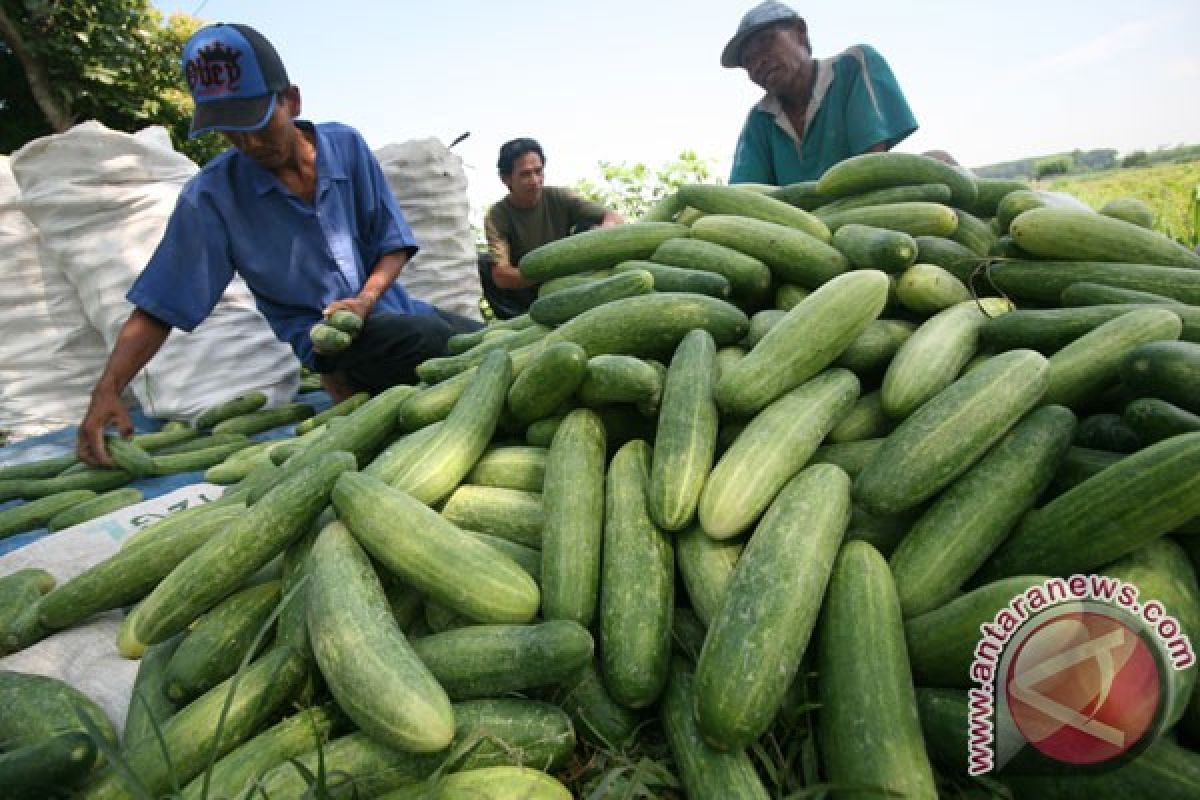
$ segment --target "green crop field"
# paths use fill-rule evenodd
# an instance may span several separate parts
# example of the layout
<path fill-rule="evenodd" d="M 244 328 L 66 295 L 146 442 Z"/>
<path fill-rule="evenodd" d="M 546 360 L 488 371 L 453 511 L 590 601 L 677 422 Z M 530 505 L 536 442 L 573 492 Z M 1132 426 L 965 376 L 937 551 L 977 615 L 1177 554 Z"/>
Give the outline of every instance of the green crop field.
<path fill-rule="evenodd" d="M 1156 215 L 1155 228 L 1193 248 L 1200 243 L 1200 160 L 1191 162 L 1122 169 L 1050 179 L 1039 184 L 1039 188 L 1068 192 L 1097 209 L 1110 200 L 1120 197 L 1136 197 L 1146 202 Z"/>

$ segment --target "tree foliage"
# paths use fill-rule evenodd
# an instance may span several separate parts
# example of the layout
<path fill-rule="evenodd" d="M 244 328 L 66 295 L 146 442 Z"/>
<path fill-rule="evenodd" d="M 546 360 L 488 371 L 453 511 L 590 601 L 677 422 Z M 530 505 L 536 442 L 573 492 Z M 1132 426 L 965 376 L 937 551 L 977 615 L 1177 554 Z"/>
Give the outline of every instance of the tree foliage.
<path fill-rule="evenodd" d="M 93 118 L 114 129 L 133 132 L 150 125 L 163 125 L 170 132 L 176 148 L 201 164 L 227 146 L 215 135 L 189 141 L 186 136 L 193 105 L 179 66 L 184 42 L 203 22 L 185 14 L 173 14 L 166 19 L 145 0 L 0 0 L 0 152 L 10 152 L 34 138 L 63 130 L 80 121 Z"/>
<path fill-rule="evenodd" d="M 1041 159 L 1035 163 L 1034 177 L 1039 180 L 1052 176 L 1069 174 L 1073 171 L 1075 164 L 1072 155 L 1062 154 Z"/>
<path fill-rule="evenodd" d="M 640 218 L 664 197 L 685 183 L 713 183 L 713 175 L 710 161 L 699 157 L 694 151 L 685 150 L 675 159 L 653 169 L 642 163 L 631 164 L 603 161 L 598 163 L 604 181 L 600 183 L 585 179 L 576 182 L 573 188 L 587 198 L 621 214 L 630 222 Z"/>

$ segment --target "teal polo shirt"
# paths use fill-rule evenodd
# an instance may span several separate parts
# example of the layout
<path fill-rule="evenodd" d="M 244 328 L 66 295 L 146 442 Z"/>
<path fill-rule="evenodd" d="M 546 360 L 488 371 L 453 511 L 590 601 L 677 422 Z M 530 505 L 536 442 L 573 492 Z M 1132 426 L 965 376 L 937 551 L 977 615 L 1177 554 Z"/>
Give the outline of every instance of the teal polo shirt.
<path fill-rule="evenodd" d="M 850 157 L 861 154 L 879 142 L 886 142 L 889 149 L 917 130 L 917 123 L 889 66 L 881 55 L 868 45 L 857 45 L 832 58 L 818 60 L 813 94 L 806 115 L 804 138 L 799 142 L 778 98 L 767 95 L 750 111 L 736 147 L 729 183 L 757 183 L 781 186 L 818 178 L 831 166 Z"/>

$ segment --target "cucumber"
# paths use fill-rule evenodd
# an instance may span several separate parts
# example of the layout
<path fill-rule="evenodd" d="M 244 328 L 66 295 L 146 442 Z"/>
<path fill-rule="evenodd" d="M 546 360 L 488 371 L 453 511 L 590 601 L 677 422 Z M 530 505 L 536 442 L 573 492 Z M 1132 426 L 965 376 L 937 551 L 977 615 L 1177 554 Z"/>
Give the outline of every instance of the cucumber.
<path fill-rule="evenodd" d="M 22 480 L 51 478 L 80 463 L 77 457 L 73 453 L 66 455 L 45 459 L 0 466 L 0 483 Z"/>
<path fill-rule="evenodd" d="M 596 270 L 588 270 L 583 272 L 566 275 L 548 280 L 538 286 L 537 293 L 538 298 L 545 297 L 563 290 L 597 282 L 612 276 L 612 268 Z M 489 332 L 483 338 L 488 339 L 495 335 L 503 335 L 504 329 Z"/>
<path fill-rule="evenodd" d="M 1046 499 L 1050 499 L 1061 494 L 1121 460 L 1126 455 L 1118 453 L 1073 446 L 1068 450 L 1046 495 Z"/>
<path fill-rule="evenodd" d="M 1121 362 L 1119 372 L 1122 383 L 1141 395 L 1157 397 L 1194 413 L 1200 413 L 1200 344 L 1193 342 L 1158 341 L 1141 345 L 1129 352 Z"/>
<path fill-rule="evenodd" d="M 565 418 L 565 413 L 540 420 L 531 424 L 527 429 L 525 439 L 528 445 L 541 449 L 547 449 L 551 444 L 554 436 L 563 419 Z"/>
<path fill-rule="evenodd" d="M 646 500 L 650 467 L 650 447 L 637 439 L 624 445 L 614 456 L 606 480 L 606 499 L 600 599 L 600 633 L 603 675 L 612 697 L 626 707 L 643 708 L 655 702 L 666 684 L 671 648 L 671 623 L 674 600 L 675 565 L 672 544 L 650 518 Z"/>
<path fill-rule="evenodd" d="M 734 186 L 687 184 L 678 189 L 679 198 L 684 204 L 710 215 L 733 215 L 772 223 L 796 229 L 824 242 L 830 242 L 830 232 L 820 220 L 808 212 L 782 200 Z"/>
<path fill-rule="evenodd" d="M 155 739 L 155 728 L 161 730 L 164 723 L 178 711 L 178 706 L 167 697 L 165 689 L 166 666 L 185 636 L 181 633 L 159 644 L 150 646 L 140 660 L 132 689 L 121 742 L 123 750 L 129 750 L 141 741 Z"/>
<path fill-rule="evenodd" d="M 787 312 L 776 309 L 766 309 L 756 313 L 751 317 L 749 329 L 745 338 L 740 344 L 747 351 L 751 350 L 779 321 L 783 319 Z"/>
<path fill-rule="evenodd" d="M 1075 428 L 1075 416 L 1064 407 L 1051 405 L 1035 410 L 1016 425 L 974 466 L 949 486 L 917 521 L 901 541 L 889 561 L 903 615 L 909 618 L 930 611 L 953 599 L 962 584 L 983 564 L 1047 487 L 1070 445 Z"/>
<path fill-rule="evenodd" d="M 218 423 L 212 429 L 213 433 L 239 433 L 249 436 L 302 421 L 314 415 L 314 409 L 309 404 L 293 403 L 277 408 L 260 410 L 237 416 Z"/>
<path fill-rule="evenodd" d="M 1149 292 L 1171 298 L 1176 301 L 1193 305 L 1200 304 L 1200 272 L 1190 268 L 1134 264 L 1107 263 L 1100 261 L 1057 261 L 1011 260 L 992 265 L 989 270 L 989 278 L 998 288 L 1011 295 L 1041 303 L 1057 305 L 1062 292 L 1068 285 L 1085 281 L 1113 287 Z"/>
<path fill-rule="evenodd" d="M 297 424 L 295 431 L 298 437 L 310 432 L 333 419 L 351 414 L 370 399 L 370 395 L 365 392 L 360 392 L 339 403 Z"/>
<path fill-rule="evenodd" d="M 199 450 L 173 454 L 155 455 L 152 460 L 153 474 L 157 476 L 171 475 L 181 473 L 203 471 L 225 461 L 229 456 L 252 445 L 248 438 L 242 435 L 240 439 Z"/>
<path fill-rule="evenodd" d="M 490 449 L 483 454 L 466 477 L 465 483 L 471 484 L 536 492 L 541 492 L 543 486 L 546 457 L 545 448 L 525 446 L 504 446 Z"/>
<path fill-rule="evenodd" d="M 629 271 L 647 272 L 651 275 L 653 289 L 662 292 L 689 292 L 708 295 L 720 298 L 728 298 L 731 293 L 731 285 L 726 277 L 713 272 L 660 264 L 652 261 L 629 261 L 615 266 L 617 275 Z"/>
<path fill-rule="evenodd" d="M 938 797 L 933 774 L 921 731 L 898 599 L 885 559 L 867 543 L 852 540 L 844 545 L 833 567 L 823 611 L 818 663 L 819 731 L 826 779 L 834 785 L 863 786 L 905 797 Z"/>
<path fill-rule="evenodd" d="M 876 548 L 886 558 L 890 558 L 912 526 L 918 514 L 911 512 L 886 516 L 872 515 L 857 505 L 852 508 L 850 521 L 846 535 L 846 540 L 861 540 Z"/>
<path fill-rule="evenodd" d="M 80 794 L 87 800 L 114 800 L 131 796 L 133 791 L 125 777 L 131 772 L 153 797 L 168 792 L 174 783 L 183 785 L 204 770 L 211 757 L 219 758 L 249 739 L 283 709 L 301 685 L 307 671 L 304 660 L 292 650 L 282 648 L 269 651 L 239 675 L 222 683 L 185 707 L 163 725 L 160 739 L 156 736 L 138 742 L 124 752 L 128 772 L 109 767 Z"/>
<path fill-rule="evenodd" d="M 1170 437 L 1186 433 L 1200 431 L 1200 415 L 1194 414 L 1165 401 L 1153 397 L 1137 399 L 1125 407 L 1121 419 L 1137 436 L 1141 442 L 1148 445 Z"/>
<path fill-rule="evenodd" d="M 508 353 L 498 351 L 489 354 L 479 367 L 473 379 L 456 403 L 433 440 L 421 451 L 412 455 L 389 480 L 390 484 L 425 503 L 434 504 L 446 498 L 462 480 L 480 456 L 493 436 L 512 382 L 512 364 Z"/>
<path fill-rule="evenodd" d="M 307 618 L 313 654 L 340 708 L 364 731 L 386 745 L 411 752 L 434 752 L 449 746 L 454 734 L 454 717 L 449 698 L 397 626 L 372 563 L 345 525 L 337 521 L 322 529 L 313 546 L 310 561 L 311 584 L 308 591 Z M 370 641 L 370 648 L 358 646 Z"/>
<path fill-rule="evenodd" d="M 951 240 L 958 242 L 978 256 L 982 257 L 987 256 L 997 241 L 997 236 L 987 224 L 969 212 L 956 208 L 955 213 L 958 219 L 958 226 L 950 236 Z"/>
<path fill-rule="evenodd" d="M 269 581 L 235 593 L 217 605 L 194 624 L 172 656 L 165 670 L 164 689 L 168 699 L 180 704 L 207 691 L 234 674 L 255 643 L 261 629 L 280 602 L 280 581 Z"/>
<path fill-rule="evenodd" d="M 569 412 L 555 432 L 547 457 L 543 496 L 545 519 L 542 534 L 542 612 L 545 619 L 569 619 L 586 626 L 591 624 L 598 601 L 605 506 L 605 428 L 598 415 L 585 409 Z"/>
<path fill-rule="evenodd" d="M 1119 219 L 1088 211 L 1056 208 L 1038 208 L 1021 213 L 1010 225 L 1011 234 L 1022 249 L 1040 258 L 1082 261 L 1100 261 L 1196 268 L 1200 268 L 1200 255 L 1162 234 Z"/>
<path fill-rule="evenodd" d="M 331 421 L 325 434 L 319 435 L 314 431 L 307 435 L 316 437 L 304 447 L 303 451 L 287 461 L 287 471 L 283 477 L 314 463 L 329 452 L 344 451 L 352 453 L 360 467 L 366 467 L 393 437 L 398 412 L 414 394 L 415 390 L 408 386 L 396 386 L 382 392 L 347 417 Z"/>
<path fill-rule="evenodd" d="M 966 364 L 976 352 L 981 329 L 990 319 L 1008 312 L 1012 305 L 1002 298 L 986 298 L 977 302 L 972 300 L 957 304 L 940 312 L 922 324 L 901 346 L 887 367 L 881 387 L 883 410 L 897 421 L 907 418 L 956 380 Z"/>
<path fill-rule="evenodd" d="M 1200 514 L 1200 433 L 1189 433 L 1167 439 L 1126 457 L 1025 516 L 1020 525 L 979 572 L 978 580 L 990 580 L 1031 571 L 1068 575 L 1098 567 L 1129 553 Z"/>
<path fill-rule="evenodd" d="M 526 424 L 551 416 L 565 403 L 583 381 L 588 362 L 586 352 L 578 345 L 571 342 L 558 342 L 547 347 L 533 357 L 529 364 L 514 380 L 508 394 L 507 408 L 517 421 Z"/>
<path fill-rule="evenodd" d="M 680 573 L 694 612 L 704 626 L 710 626 L 719 609 L 726 589 L 744 545 L 740 539 L 717 540 L 707 535 L 699 524 L 694 524 L 677 534 L 676 553 Z"/>
<path fill-rule="evenodd" d="M 811 378 L 834 361 L 883 309 L 887 295 L 887 276 L 880 271 L 865 270 L 846 274 L 824 285 L 786 314 L 746 357 L 720 376 L 715 386 L 715 398 L 722 411 L 728 414 L 751 415 Z"/>
<path fill-rule="evenodd" d="M 662 383 L 658 372 L 647 362 L 632 356 L 609 354 L 604 354 L 589 358 L 583 379 L 579 386 L 578 397 L 580 404 L 593 408 L 620 403 L 656 405 L 662 390 Z"/>
<path fill-rule="evenodd" d="M 1062 306 L 1085 306 L 1128 303 L 1139 304 L 1171 304 L 1175 302 L 1172 298 L 1154 293 L 1082 281 L 1070 284 L 1063 289 L 1060 296 Z"/>
<path fill-rule="evenodd" d="M 236 442 L 243 443 L 248 447 L 256 444 L 248 441 L 248 437 L 242 434 L 218 434 L 198 437 L 182 443 L 170 445 L 153 452 L 156 457 L 189 453 L 208 449 Z"/>
<path fill-rule="evenodd" d="M 437 438 L 443 423 L 437 422 L 402 436 L 377 457 L 363 470 L 364 474 L 371 475 L 389 484 L 399 470 L 404 469 L 411 459 L 426 451 Z"/>
<path fill-rule="evenodd" d="M 338 516 L 370 554 L 386 568 L 431 600 L 479 622 L 510 623 L 529 622 L 537 612 L 540 597 L 537 583 L 513 560 L 461 530 L 413 497 L 366 474 L 348 473 L 340 477 L 331 497 Z M 406 531 L 406 536 L 395 536 L 397 529 Z M 463 575 L 471 575 L 469 582 L 462 579 Z"/>
<path fill-rule="evenodd" d="M 544 520 L 543 504 L 540 493 L 500 488 L 463 485 L 457 488 L 446 501 L 441 511 L 443 517 L 460 528 L 492 535 L 540 550 Z"/>
<path fill-rule="evenodd" d="M 681 224 L 662 222 L 647 222 L 596 229 L 545 244 L 526 254 L 518 265 L 523 278 L 534 283 L 541 283 L 553 278 L 591 270 L 609 268 L 623 261 L 648 258 L 661 243 L 669 239 L 688 236 L 688 228 Z"/>
<path fill-rule="evenodd" d="M 124 488 L 105 493 L 68 508 L 48 520 L 46 527 L 51 531 L 63 530 L 140 502 L 143 498 L 142 492 L 134 488 Z"/>
<path fill-rule="evenodd" d="M 813 210 L 830 201 L 830 199 L 816 191 L 817 180 L 810 180 L 798 182 L 775 188 L 770 192 L 770 196 L 806 210 Z"/>
<path fill-rule="evenodd" d="M 819 217 L 845 210 L 904 202 L 931 202 L 945 204 L 951 203 L 951 191 L 947 185 L 940 183 L 921 184 L 896 186 L 859 193 L 827 203 L 815 209 L 814 213 Z"/>
<path fill-rule="evenodd" d="M 568 620 L 552 620 L 534 625 L 473 625 L 420 638 L 413 645 L 415 652 L 452 699 L 457 700 L 493 697 L 537 687 L 557 684 L 574 675 L 593 658 L 593 638 L 586 628 Z"/>
<path fill-rule="evenodd" d="M 284 480 L 230 525 L 206 541 L 180 562 L 132 612 L 117 649 L 128 657 L 138 654 L 145 645 L 158 643 L 184 629 L 203 613 L 231 594 L 249 577 L 278 555 L 306 530 L 327 503 L 334 483 L 342 472 L 355 469 L 353 457 L 347 453 L 333 453 L 325 456 L 317 463 Z"/>
<path fill-rule="evenodd" d="M 1135 197 L 1121 197 L 1109 201 L 1100 209 L 1100 213 L 1109 216 L 1149 229 L 1153 229 L 1155 217 L 1154 213 L 1145 202 Z"/>
<path fill-rule="evenodd" d="M 667 373 L 657 425 L 647 497 L 648 510 L 655 524 L 667 531 L 679 531 L 686 527 L 694 517 L 701 491 L 713 464 L 717 439 L 718 412 L 711 393 L 716 373 L 716 347 L 707 331 L 697 330 L 686 335 L 675 352 Z"/>
<path fill-rule="evenodd" d="M 155 465 L 149 454 L 132 442 L 121 437 L 107 436 L 105 440 L 105 446 L 110 457 L 116 466 L 130 473 L 136 479 L 144 478 L 155 474 Z"/>
<path fill-rule="evenodd" d="M 696 718 L 704 739 L 723 751 L 739 750 L 750 744 L 768 728 L 785 699 L 786 692 L 797 672 L 817 619 L 831 570 L 850 515 L 850 479 L 841 469 L 831 465 L 816 465 L 801 472 L 785 486 L 755 530 L 742 553 L 704 643 L 695 674 Z"/>
<path fill-rule="evenodd" d="M 591 661 L 578 671 L 578 675 L 563 683 L 561 690 L 555 694 L 555 702 L 569 714 L 577 731 L 592 743 L 612 750 L 621 749 L 633 739 L 641 723 L 638 714 L 613 700 L 603 682 L 595 662 Z"/>
<path fill-rule="evenodd" d="M 1163 308 L 1139 308 L 1101 325 L 1055 353 L 1049 360 L 1048 386 L 1042 402 L 1076 407 L 1116 381 L 1121 363 L 1142 345 L 1154 342 L 1153 348 L 1169 343 L 1161 340 L 1175 340 L 1182 331 L 1182 323 L 1178 316 Z M 1197 379 L 1194 388 L 1200 398 L 1200 345 L 1196 345 Z M 1137 384 L 1130 381 L 1125 375 L 1126 383 L 1137 389 Z"/>
<path fill-rule="evenodd" d="M 914 264 L 917 256 L 917 245 L 912 237 L 903 232 L 857 224 L 847 224 L 840 227 L 834 235 L 831 243 L 845 255 L 851 266 L 860 269 L 875 269 L 890 273 L 900 273 Z"/>
<path fill-rule="evenodd" d="M 954 209 L 937 203 L 917 202 L 905 202 L 846 210 L 827 215 L 823 219 L 835 235 L 840 228 L 849 224 L 856 224 L 906 233 L 912 237 L 925 236 L 950 237 L 957 228 L 958 220 Z"/>
<path fill-rule="evenodd" d="M 230 419 L 257 411 L 265 406 L 268 399 L 265 393 L 258 391 L 252 391 L 210 407 L 200 414 L 195 423 L 195 427 L 199 430 L 207 430 L 226 420 Z"/>
<path fill-rule="evenodd" d="M 998 613 L 1029 588 L 1040 584 L 1048 578 L 1041 575 L 1020 575 L 985 584 L 911 617 L 903 623 L 913 678 L 922 686 L 953 688 L 969 688 L 980 682 L 991 682 L 992 676 L 985 670 L 973 675 L 972 666 L 983 625 L 993 622 Z"/>
<path fill-rule="evenodd" d="M 58 735 L 75 732 L 91 736 L 80 715 L 84 715 L 107 745 L 115 748 L 117 744 L 116 732 L 102 708 L 80 691 L 60 680 L 45 676 L 3 669 L 0 673 L 0 707 L 5 711 L 0 717 L 0 740 L 7 751 L 45 742 Z M 91 762 L 86 765 L 89 769 L 103 762 L 98 747 Z"/>
<path fill-rule="evenodd" d="M 882 516 L 914 508 L 955 480 L 973 464 L 1023 416 L 1038 403 L 1046 387 L 1047 362 L 1041 355 L 1025 349 L 999 354 L 937 394 L 906 418 L 891 434 L 855 480 L 855 498 L 868 511 Z"/>
<path fill-rule="evenodd" d="M 511 352 L 536 343 L 545 338 L 549 328 L 542 325 L 534 325 L 514 333 L 501 339 L 487 340 L 469 351 L 456 356 L 428 359 L 420 364 L 416 370 L 419 378 L 427 384 L 436 385 L 480 365 L 486 357 L 496 351 Z"/>
<path fill-rule="evenodd" d="M 315 350 L 320 353 L 338 353 L 347 349 L 352 343 L 354 339 L 351 335 L 325 323 L 316 323 L 309 329 L 309 335 Z"/>
<path fill-rule="evenodd" d="M 677 659 L 671 664 L 670 679 L 660 711 L 662 724 L 682 782 L 690 800 L 766 800 L 769 796 L 747 754 L 741 751 L 729 753 L 715 749 L 706 742 L 697 726 L 693 711 L 696 700 L 693 676 L 681 660 Z"/>
<path fill-rule="evenodd" d="M 447 351 L 451 356 L 463 353 L 482 342 L 484 338 L 490 335 L 495 335 L 503 331 L 516 331 L 535 323 L 526 313 L 507 320 L 493 320 L 484 327 L 472 332 L 452 335 L 447 343 Z"/>
<path fill-rule="evenodd" d="M 790 284 L 782 284 L 776 289 L 775 298 L 775 308 L 785 311 L 789 310 L 807 297 L 811 293 L 808 289 Z"/>
<path fill-rule="evenodd" d="M 357 315 L 346 309 L 339 309 L 330 314 L 326 321 L 328 325 L 352 337 L 356 337 L 361 332 L 363 325 L 363 320 Z"/>
<path fill-rule="evenodd" d="M 561 324 L 585 311 L 613 300 L 647 293 L 655 289 L 654 276 L 646 271 L 631 267 L 629 271 L 620 271 L 610 277 L 553 293 L 535 300 L 529 311 L 530 318 L 542 325 L 551 326 Z"/>
<path fill-rule="evenodd" d="M 971 292 L 960 280 L 947 270 L 932 264 L 916 264 L 906 270 L 898 277 L 895 289 L 896 296 L 903 307 L 915 313 L 924 315 L 933 314 L 955 305 L 970 301 L 972 297 Z"/>
<path fill-rule="evenodd" d="M 889 187 L 939 183 L 949 187 L 953 204 L 966 207 L 979 198 L 974 177 L 966 171 L 927 156 L 906 153 L 884 152 L 863 154 L 843 160 L 826 171 L 817 182 L 816 191 L 831 197 L 843 197 Z"/>
<path fill-rule="evenodd" d="M 655 262 L 667 265 L 710 272 L 726 278 L 730 285 L 732 298 L 739 306 L 750 308 L 758 307 L 768 297 L 772 280 L 770 268 L 759 259 L 736 250 L 713 242 L 690 238 L 679 238 L 666 241 L 656 249 L 651 258 Z"/>
<path fill-rule="evenodd" d="M 1023 180 L 994 179 L 975 177 L 975 181 L 978 194 L 976 201 L 965 209 L 978 217 L 986 219 L 995 216 L 1000 202 L 1009 194 L 1016 191 L 1029 189 L 1028 184 Z"/>
<path fill-rule="evenodd" d="M 918 248 L 917 262 L 931 264 L 942 267 L 969 286 L 986 285 L 982 282 L 971 280 L 977 269 L 981 268 L 988 262 L 972 251 L 959 243 L 946 238 L 933 236 L 919 236 L 914 238 Z"/>
<path fill-rule="evenodd" d="M 692 237 L 728 247 L 760 260 L 769 267 L 776 280 L 797 284 L 809 288 L 815 288 L 846 271 L 848 264 L 844 256 L 826 241 L 795 228 L 761 220 L 729 215 L 711 215 L 697 221 L 691 226 Z"/>
<path fill-rule="evenodd" d="M 1192 314 L 1193 309 L 1182 305 L 1149 306 L 1126 304 L 1115 304 L 1073 308 L 1017 311 L 989 320 L 980 331 L 981 343 L 988 348 L 999 350 L 1027 347 L 1047 354 L 1051 354 L 1105 323 L 1135 310 L 1147 308 L 1160 308 L 1168 310 L 1181 318 L 1183 325 L 1181 337 L 1186 340 L 1200 340 L 1200 314 Z"/>
<path fill-rule="evenodd" d="M 210 774 L 202 774 L 193 779 L 179 795 L 180 800 L 203 800 L 207 798 L 239 798 L 270 769 L 325 743 L 338 723 L 340 715 L 328 708 L 312 707 L 298 712 L 252 738 L 215 763 Z"/>
<path fill-rule="evenodd" d="M 915 326 L 907 321 L 887 319 L 877 319 L 870 322 L 834 362 L 834 366 L 846 368 L 860 376 L 870 375 L 881 369 L 886 367 L 904 343 L 915 332 Z"/>
<path fill-rule="evenodd" d="M 1136 758 L 1115 768 L 1094 775 L 1076 770 L 1052 775 L 1013 775 L 1004 777 L 1004 784 L 1012 789 L 1014 797 L 1035 797 L 1041 800 L 1095 800 L 1099 798 L 1152 797 L 1158 800 L 1185 800 L 1196 797 L 1200 787 L 1200 755 L 1175 743 L 1170 736 L 1161 736 Z"/>
<path fill-rule="evenodd" d="M 14 626 L 18 625 L 21 618 L 31 607 L 35 607 L 39 599 L 54 588 L 56 581 L 50 573 L 38 568 L 24 568 L 16 571 L 0 578 L 0 654 L 8 649 L 4 643 L 10 632 L 15 633 Z"/>
<path fill-rule="evenodd" d="M 1111 413 L 1097 413 L 1083 418 L 1076 432 L 1074 443 L 1081 447 L 1123 453 L 1131 453 L 1141 449 L 1142 444 L 1136 433 L 1123 422 L 1120 415 Z"/>
<path fill-rule="evenodd" d="M 69 732 L 50 737 L 33 744 L 6 750 L 0 754 L 0 786 L 4 787 L 5 797 L 14 800 L 38 800 L 42 798 L 58 796 L 61 791 L 82 781 L 95 764 L 97 749 L 88 734 L 80 732 Z"/>
<path fill-rule="evenodd" d="M 826 435 L 853 406 L 859 395 L 859 382 L 852 372 L 836 368 L 824 372 L 780 398 L 754 417 L 716 464 L 703 488 L 698 507 L 698 517 L 706 533 L 716 539 L 727 539 L 748 530 L 782 488 L 807 462 Z"/>
<path fill-rule="evenodd" d="M 431 781 L 431 785 L 404 787 L 381 796 L 380 800 L 453 800 L 470 797 L 474 800 L 572 800 L 573 794 L 555 778 L 537 770 L 519 766 L 497 766 L 452 773 Z"/>
<path fill-rule="evenodd" d="M 1029 210 L 1045 207 L 1050 204 L 1051 197 L 1047 193 L 1033 190 L 1027 188 L 1010 192 L 998 203 L 995 216 L 999 234 L 1009 234 L 1012 221 L 1017 217 Z"/>
<path fill-rule="evenodd" d="M 881 392 L 877 390 L 860 396 L 854 405 L 838 423 L 829 432 L 827 440 L 833 444 L 884 437 L 889 433 L 893 425 L 892 421 L 885 413 L 882 405 Z"/>
<path fill-rule="evenodd" d="M 96 492 L 84 489 L 78 489 L 49 495 L 0 511 L 0 540 L 20 533 L 45 527 L 49 521 L 59 514 L 96 497 Z"/>

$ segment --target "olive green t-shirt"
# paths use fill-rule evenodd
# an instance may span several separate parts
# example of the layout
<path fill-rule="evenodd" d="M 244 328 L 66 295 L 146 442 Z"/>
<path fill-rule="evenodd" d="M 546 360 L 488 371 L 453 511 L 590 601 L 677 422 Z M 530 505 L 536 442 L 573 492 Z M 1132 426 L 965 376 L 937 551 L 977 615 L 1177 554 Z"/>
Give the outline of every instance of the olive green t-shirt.
<path fill-rule="evenodd" d="M 566 237 L 578 223 L 600 224 L 607 212 L 605 208 L 584 198 L 573 190 L 560 187 L 544 187 L 541 202 L 533 208 L 523 209 L 513 206 L 507 196 L 492 206 L 484 222 L 489 250 L 495 261 L 516 266 L 527 253 L 542 245 Z"/>

